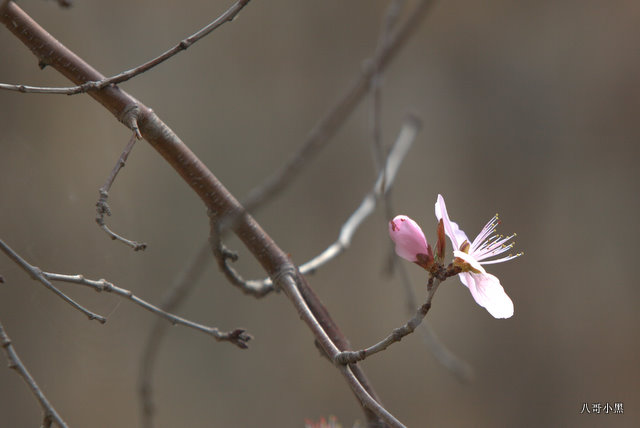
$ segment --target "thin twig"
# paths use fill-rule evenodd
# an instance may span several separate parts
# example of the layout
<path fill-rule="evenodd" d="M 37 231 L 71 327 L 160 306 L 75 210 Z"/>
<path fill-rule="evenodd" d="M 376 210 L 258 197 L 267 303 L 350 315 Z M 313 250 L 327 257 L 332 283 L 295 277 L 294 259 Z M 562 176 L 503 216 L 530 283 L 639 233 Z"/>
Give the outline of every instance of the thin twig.
<path fill-rule="evenodd" d="M 418 308 L 414 317 L 401 327 L 395 329 L 391 334 L 381 341 L 370 347 L 356 351 L 345 351 L 334 357 L 335 364 L 350 364 L 363 360 L 369 356 L 387 349 L 391 345 L 401 340 L 402 338 L 411 333 L 420 325 L 431 307 L 433 297 L 440 283 L 448 278 L 456 275 L 461 272 L 461 268 L 451 263 L 446 268 L 438 263 L 431 268 L 427 285 L 427 295 L 425 303 Z"/>
<path fill-rule="evenodd" d="M 329 358 L 334 361 L 341 354 L 339 348 L 335 345 L 333 340 L 327 335 L 325 327 L 321 325 L 303 297 L 299 288 L 305 280 L 295 269 L 292 265 L 274 280 L 279 288 L 285 292 L 292 302 L 302 320 L 306 323 L 313 332 L 320 345 Z M 364 407 L 372 412 L 385 422 L 390 426 L 396 428 L 401 428 L 405 426 L 399 421 L 380 404 L 363 386 L 360 378 L 353 372 L 359 368 L 355 365 L 350 366 L 344 365 L 338 365 L 339 369 Z M 308 285 L 304 284 L 307 289 Z"/>
<path fill-rule="evenodd" d="M 256 280 L 246 280 L 230 265 L 229 261 L 235 262 L 238 258 L 237 254 L 226 247 L 221 240 L 221 223 L 212 212 L 209 212 L 210 222 L 210 231 L 209 242 L 211 250 L 221 270 L 232 284 L 237 287 L 246 294 L 258 298 L 264 297 L 274 290 L 272 281 L 268 278 L 262 281 Z"/>
<path fill-rule="evenodd" d="M 419 325 L 419 331 L 428 350 L 440 364 L 449 370 L 462 382 L 470 382 L 473 378 L 473 370 L 471 366 L 447 348 L 434 332 L 428 321 L 425 321 Z M 371 82 L 372 114 L 372 149 L 374 161 L 377 171 L 382 167 L 383 147 L 381 139 L 382 131 L 382 119 L 381 115 L 383 70 L 376 70 Z M 406 267 L 395 254 L 395 245 L 389 240 L 388 251 L 389 266 L 400 273 L 400 278 L 405 290 L 408 314 L 412 314 L 417 305 L 417 300 L 409 279 Z M 381 51 L 388 42 L 389 35 L 392 29 L 396 24 L 403 6 L 406 4 L 406 0 L 393 0 L 388 6 L 382 26 L 380 38 L 376 49 Z M 384 193 L 382 200 L 386 218 L 391 219 L 394 211 L 391 199 L 391 188 L 389 191 Z"/>
<path fill-rule="evenodd" d="M 91 288 L 98 292 L 105 292 L 112 293 L 129 300 L 146 310 L 159 316 L 167 320 L 173 324 L 179 324 L 202 332 L 211 336 L 217 341 L 227 341 L 243 349 L 248 348 L 247 343 L 252 337 L 246 333 L 244 329 L 238 329 L 228 332 L 222 332 L 218 329 L 214 327 L 209 327 L 181 317 L 165 311 L 158 307 L 136 296 L 129 290 L 118 287 L 105 279 L 93 280 L 87 279 L 82 275 L 70 275 L 42 272 L 45 277 L 53 281 L 57 281 L 77 284 L 86 286 Z"/>
<path fill-rule="evenodd" d="M 356 351 L 343 351 L 334 358 L 335 364 L 351 364 L 363 360 L 369 356 L 384 350 L 394 343 L 398 342 L 403 338 L 414 331 L 415 329 L 422 321 L 427 314 L 431 307 L 433 297 L 440 283 L 439 279 L 431 277 L 429 281 L 428 292 L 426 300 L 424 304 L 420 306 L 416 312 L 415 316 L 401 327 L 395 329 L 391 334 L 381 341 L 370 347 Z"/>
<path fill-rule="evenodd" d="M 225 23 L 232 21 L 250 0 L 238 0 L 226 11 L 212 22 L 192 35 L 183 40 L 175 46 L 159 56 L 145 63 L 134 68 L 110 77 L 95 81 L 89 81 L 79 85 L 68 87 L 44 87 L 16 84 L 8 84 L 0 83 L 0 89 L 29 93 L 63 94 L 72 95 L 86 92 L 92 90 L 99 90 L 109 85 L 115 85 L 126 81 L 155 67 L 178 53 L 187 49 L 192 45 Z"/>
<path fill-rule="evenodd" d="M 61 428 L 68 428 L 65 422 L 50 403 L 29 372 L 20 359 L 13 346 L 11 340 L 4 329 L 2 323 L 0 323 L 0 344 L 4 350 L 7 356 L 9 367 L 14 370 L 20 375 L 40 404 L 44 414 L 43 419 L 43 426 L 50 426 L 52 422 L 56 424 Z"/>
<path fill-rule="evenodd" d="M 109 195 L 109 191 L 120 169 L 124 167 L 131 151 L 137 139 L 141 138 L 136 124 L 136 132 L 133 134 L 103 186 L 99 190 L 99 198 L 96 207 L 97 214 L 95 219 L 100 228 L 113 240 L 118 240 L 131 247 L 135 251 L 143 250 L 147 247 L 146 243 L 129 240 L 113 232 L 105 223 L 105 215 L 111 216 L 111 211 L 107 201 Z"/>
<path fill-rule="evenodd" d="M 293 155 L 282 167 L 250 192 L 242 204 L 246 210 L 250 212 L 265 199 L 275 197 L 302 169 L 307 160 L 323 147 L 344 123 L 367 93 L 369 89 L 371 80 L 377 72 L 384 70 L 408 40 L 417 27 L 434 1 L 430 0 L 423 0 L 416 5 L 409 17 L 398 29 L 389 35 L 388 42 L 365 66 L 361 73 L 351 85 L 342 97 L 312 129 L 306 139 Z"/>
<path fill-rule="evenodd" d="M 39 268 L 30 264 L 19 255 L 5 243 L 0 238 L 0 249 L 26 272 L 29 274 L 31 278 L 40 282 L 47 288 L 73 307 L 87 316 L 90 320 L 94 320 L 94 319 L 103 324 L 106 322 L 106 318 L 92 312 L 82 306 L 55 287 L 47 278 L 44 272 Z"/>
<path fill-rule="evenodd" d="M 425 320 L 418 328 L 424 343 L 429 351 L 439 363 L 452 373 L 460 381 L 466 383 L 472 381 L 474 377 L 474 371 L 470 364 L 465 361 L 450 350 L 446 346 L 438 337 L 432 328 L 428 320 Z M 394 272 L 398 272 L 400 277 L 401 282 L 404 286 L 406 298 L 406 308 L 408 315 L 412 314 L 418 304 L 406 267 L 397 256 L 394 250 L 390 264 Z"/>
<path fill-rule="evenodd" d="M 155 409 L 153 397 L 152 375 L 162 342 L 165 337 L 170 325 L 158 318 L 155 322 L 145 344 L 139 366 L 140 370 L 138 386 L 142 417 L 142 426 L 146 428 L 153 428 L 153 418 Z M 210 245 L 206 242 L 192 259 L 186 269 L 176 279 L 160 306 L 165 311 L 173 313 L 186 298 L 197 283 L 211 259 Z"/>
<path fill-rule="evenodd" d="M 106 318 L 93 313 L 78 304 L 52 285 L 50 281 L 64 282 L 88 286 L 96 291 L 112 293 L 129 300 L 147 310 L 168 320 L 173 324 L 180 324 L 197 330 L 212 336 L 216 341 L 228 341 L 243 349 L 247 348 L 247 343 L 252 337 L 242 329 L 236 329 L 230 332 L 220 332 L 217 328 L 205 326 L 162 310 L 157 307 L 134 295 L 131 291 L 118 287 L 104 279 L 96 280 L 90 280 L 81 275 L 68 275 L 45 272 L 39 268 L 31 265 L 27 262 L 0 239 L 0 249 L 34 278 L 41 282 L 74 307 L 82 311 L 91 319 L 95 319 L 102 323 L 106 323 Z"/>

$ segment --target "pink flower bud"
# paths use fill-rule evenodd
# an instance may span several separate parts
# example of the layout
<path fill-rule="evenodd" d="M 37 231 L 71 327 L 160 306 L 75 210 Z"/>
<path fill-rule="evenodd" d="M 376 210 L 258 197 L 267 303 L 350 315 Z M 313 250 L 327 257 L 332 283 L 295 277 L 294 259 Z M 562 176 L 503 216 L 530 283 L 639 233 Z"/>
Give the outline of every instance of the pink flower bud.
<path fill-rule="evenodd" d="M 395 251 L 401 257 L 407 260 L 415 263 L 428 270 L 433 263 L 433 253 L 421 229 L 415 221 L 404 215 L 399 215 L 389 222 L 389 233 L 391 238 L 395 244 Z"/>

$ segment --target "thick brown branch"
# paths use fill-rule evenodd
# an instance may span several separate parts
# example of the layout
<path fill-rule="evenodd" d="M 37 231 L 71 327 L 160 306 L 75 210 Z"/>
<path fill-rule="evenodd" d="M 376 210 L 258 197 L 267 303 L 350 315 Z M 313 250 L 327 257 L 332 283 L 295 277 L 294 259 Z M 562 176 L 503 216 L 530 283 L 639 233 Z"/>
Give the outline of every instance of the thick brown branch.
<path fill-rule="evenodd" d="M 294 279 L 293 286 L 289 280 L 285 293 L 300 312 L 304 305 L 309 312 L 304 311 L 306 324 L 320 323 L 322 331 L 312 328 L 314 334 L 328 356 L 333 357 L 337 349 L 348 349 L 348 342 L 315 294 L 295 268 L 287 256 L 208 169 L 179 138 L 176 134 L 157 117 L 151 110 L 117 87 L 108 86 L 96 91 L 90 91 L 89 95 L 97 100 L 119 120 L 132 129 L 131 111 L 143 137 L 154 147 L 200 197 L 214 218 L 232 218 L 230 227 L 251 252 L 277 286 L 283 287 L 283 278 Z M 0 21 L 36 55 L 42 64 L 51 66 L 76 84 L 102 80 L 102 75 L 50 35 L 14 3 L 10 2 L 0 5 Z M 343 367 L 341 371 L 366 411 L 369 425 L 379 424 L 380 419 L 391 426 L 403 426 L 381 406 L 357 366 Z M 331 115 L 312 131 L 310 147 L 298 153 L 302 156 L 317 148 L 319 142 L 332 133 L 354 107 L 356 102 L 364 93 L 375 68 L 369 65 L 363 78 L 355 84 L 346 101 L 338 106 L 335 113 Z M 401 27 L 391 40 L 389 45 L 405 41 L 426 11 L 431 2 L 421 1 L 407 23 Z M 383 52 L 376 60 L 379 69 L 389 63 L 398 46 Z M 281 185 L 282 176 L 269 182 L 268 186 Z M 299 303 L 301 294 L 304 304 Z"/>

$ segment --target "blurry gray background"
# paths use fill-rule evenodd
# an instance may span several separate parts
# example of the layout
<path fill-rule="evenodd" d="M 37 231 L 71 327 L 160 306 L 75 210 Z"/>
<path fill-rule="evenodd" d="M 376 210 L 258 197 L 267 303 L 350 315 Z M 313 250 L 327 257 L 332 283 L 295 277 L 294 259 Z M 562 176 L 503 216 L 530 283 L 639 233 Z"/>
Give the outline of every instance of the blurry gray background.
<path fill-rule="evenodd" d="M 396 210 L 419 221 L 432 242 L 435 230 L 434 203 L 438 192 L 445 196 L 451 217 L 472 237 L 496 211 L 502 216 L 501 233 L 518 232 L 517 246 L 526 256 L 491 268 L 515 303 L 515 317 L 495 321 L 455 278 L 442 284 L 428 318 L 445 344 L 475 368 L 476 381 L 463 385 L 434 361 L 416 334 L 362 364 L 389 410 L 409 426 L 488 427 L 595 426 L 638 426 L 640 401 L 639 286 L 636 269 L 639 234 L 637 143 L 640 133 L 640 4 L 633 1 L 440 1 L 385 75 L 382 106 L 384 143 L 389 146 L 410 111 L 422 119 L 424 127 L 399 174 L 393 196 Z M 111 226 L 126 237 L 146 241 L 150 248 L 140 254 L 108 239 L 94 222 L 97 193 L 128 139 L 129 132 L 88 96 L 20 94 L 0 91 L 0 236 L 29 261 L 46 270 L 108 279 L 156 303 L 205 239 L 209 228 L 203 203 L 144 141 L 138 144 L 111 191 Z M 155 111 L 240 199 L 281 164 L 303 140 L 313 125 L 346 89 L 374 50 L 387 1 L 281 1 L 252 1 L 234 21 L 161 66 L 121 86 Z M 179 314 L 224 329 L 243 326 L 256 337 L 246 352 L 182 327 L 173 327 L 159 357 L 155 380 L 158 427 L 301 427 L 305 420 L 334 414 L 345 427 L 363 417 L 346 383 L 314 347 L 311 334 L 284 297 L 276 294 L 259 301 L 237 292 L 212 265 Z M 138 426 L 139 420 L 136 386 L 139 357 L 154 316 L 116 297 L 63 284 L 69 295 L 110 320 L 104 325 L 88 321 L 1 255 L 0 317 L 21 357 L 57 409 L 72 427 Z M 71 10 L 60 10 L 55 3 L 31 0 L 19 2 L 48 31 L 104 74 L 116 74 L 161 53 L 223 12 L 232 1 L 77 1 Z M 366 100 L 329 145 L 280 196 L 256 215 L 260 224 L 297 263 L 304 262 L 335 240 L 341 225 L 371 187 L 375 175 L 371 151 L 371 99 Z M 406 321 L 402 283 L 382 273 L 389 248 L 386 219 L 379 209 L 360 229 L 349 251 L 309 279 L 355 348 L 368 346 Z M 38 70 L 36 58 L 4 28 L 0 29 L 0 82 L 42 85 L 68 85 L 53 69 Z M 19 377 L 7 369 L 0 369 L 0 426 L 39 426 L 40 409 Z M 624 402 L 625 415 L 580 415 L 582 404 Z M 227 243 L 240 252 L 239 268 L 246 277 L 262 277 L 258 265 L 235 238 Z M 408 265 L 415 292 L 424 297 L 425 274 L 421 269 Z"/>

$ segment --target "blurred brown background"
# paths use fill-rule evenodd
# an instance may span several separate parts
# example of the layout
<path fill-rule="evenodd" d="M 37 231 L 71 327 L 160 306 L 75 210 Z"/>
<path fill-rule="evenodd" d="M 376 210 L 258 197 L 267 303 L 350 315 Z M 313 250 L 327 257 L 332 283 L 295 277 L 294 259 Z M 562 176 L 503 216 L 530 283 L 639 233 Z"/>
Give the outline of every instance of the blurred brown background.
<path fill-rule="evenodd" d="M 393 195 L 396 211 L 417 219 L 433 241 L 435 195 L 444 194 L 451 216 L 473 237 L 496 211 L 502 216 L 501 233 L 518 232 L 517 248 L 527 254 L 516 261 L 491 267 L 516 305 L 514 318 L 495 321 L 457 280 L 446 281 L 437 294 L 429 320 L 446 345 L 475 367 L 476 381 L 463 385 L 436 363 L 416 334 L 362 364 L 389 410 L 408 426 L 469 427 L 630 427 L 640 425 L 640 360 L 637 263 L 639 229 L 637 142 L 640 135 L 640 4 L 633 1 L 466 1 L 440 1 L 385 75 L 382 106 L 384 143 L 389 147 L 409 111 L 422 118 L 424 128 L 400 172 Z M 97 192 L 127 141 L 129 132 L 88 96 L 0 93 L 0 237 L 32 263 L 46 270 L 108 279 L 156 303 L 205 239 L 208 229 L 204 206 L 171 169 L 145 142 L 138 144 L 111 191 L 112 227 L 130 238 L 146 241 L 150 248 L 140 254 L 109 240 L 94 222 Z M 240 199 L 278 167 L 303 140 L 312 126 L 345 90 L 374 50 L 387 1 L 281 1 L 252 1 L 236 20 L 156 69 L 121 86 L 157 112 Z M 311 334 L 282 295 L 255 300 L 233 289 L 212 265 L 179 314 L 225 329 L 243 326 L 256 337 L 246 352 L 188 329 L 174 326 L 162 349 L 155 377 L 158 427 L 301 427 L 305 420 L 335 414 L 346 428 L 363 416 L 345 382 L 314 348 Z M 126 301 L 67 285 L 61 287 L 91 309 L 110 318 L 106 325 L 88 321 L 1 255 L 0 318 L 22 358 L 61 415 L 74 427 L 139 426 L 136 380 L 141 349 L 154 317 Z M 77 1 L 71 10 L 60 10 L 53 2 L 30 0 L 19 4 L 53 35 L 106 75 L 114 74 L 161 53 L 223 12 L 232 1 Z M 375 179 L 371 148 L 371 99 L 366 100 L 328 146 L 281 196 L 259 212 L 256 219 L 299 264 L 328 246 Z M 389 246 L 385 217 L 380 210 L 363 225 L 348 252 L 309 279 L 355 347 L 368 346 L 407 320 L 401 283 L 382 274 Z M 38 70 L 36 58 L 3 27 L 0 31 L 0 82 L 42 85 L 68 85 L 53 69 Z M 0 427 L 39 426 L 40 410 L 24 383 L 9 369 L 0 369 Z M 582 403 L 624 403 L 624 415 L 580 415 Z M 261 270 L 236 239 L 227 243 L 241 252 L 240 270 L 248 277 L 261 277 Z M 424 297 L 424 274 L 418 267 L 408 266 L 416 293 Z"/>

